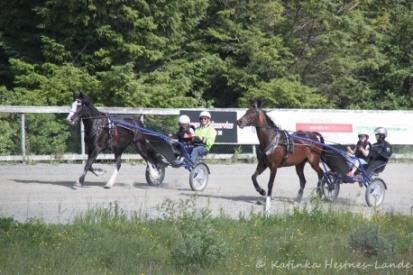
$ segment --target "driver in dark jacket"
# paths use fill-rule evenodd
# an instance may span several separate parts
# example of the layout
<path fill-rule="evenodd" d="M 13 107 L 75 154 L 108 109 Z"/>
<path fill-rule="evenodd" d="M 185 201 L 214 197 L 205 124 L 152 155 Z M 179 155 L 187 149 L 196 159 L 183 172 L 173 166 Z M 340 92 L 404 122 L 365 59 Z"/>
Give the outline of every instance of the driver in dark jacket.
<path fill-rule="evenodd" d="M 390 144 L 385 140 L 387 136 L 387 130 L 382 127 L 377 127 L 374 132 L 377 142 L 373 144 L 370 150 L 369 160 L 368 165 L 366 171 L 369 178 L 373 172 L 380 169 L 386 165 L 392 154 L 392 148 Z"/>

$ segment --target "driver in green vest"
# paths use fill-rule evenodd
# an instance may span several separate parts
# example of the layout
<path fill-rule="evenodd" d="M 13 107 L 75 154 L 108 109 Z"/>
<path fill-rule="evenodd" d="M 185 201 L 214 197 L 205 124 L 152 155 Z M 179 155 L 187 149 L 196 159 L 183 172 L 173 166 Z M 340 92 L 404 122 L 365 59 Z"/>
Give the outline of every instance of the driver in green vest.
<path fill-rule="evenodd" d="M 202 111 L 199 116 L 200 125 L 195 131 L 193 141 L 194 147 L 191 153 L 191 160 L 195 163 L 198 158 L 205 155 L 209 152 L 215 141 L 217 133 L 215 129 L 210 125 L 211 114 L 207 111 Z"/>

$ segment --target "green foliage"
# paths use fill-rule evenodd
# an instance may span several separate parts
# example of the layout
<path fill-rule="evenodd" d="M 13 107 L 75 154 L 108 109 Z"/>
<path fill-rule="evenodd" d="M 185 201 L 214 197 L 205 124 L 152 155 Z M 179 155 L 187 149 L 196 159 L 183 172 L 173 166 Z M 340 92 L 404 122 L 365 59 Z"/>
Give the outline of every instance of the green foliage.
<path fill-rule="evenodd" d="M 101 82 L 101 90 L 105 91 L 106 99 L 104 102 L 109 102 L 115 106 L 124 105 L 132 107 L 185 107 L 201 105 L 203 102 L 200 98 L 199 101 L 189 95 L 194 85 L 185 72 L 179 72 L 178 68 L 175 70 L 156 71 L 139 78 L 133 70 L 133 64 L 129 63 L 123 66 L 113 66 L 110 71 L 97 74 Z"/>
<path fill-rule="evenodd" d="M 15 83 L 18 85 L 14 90 L 9 92 L 12 96 L 8 97 L 4 103 L 15 105 L 67 105 L 69 101 L 72 97 L 72 93 L 80 90 L 93 96 L 97 96 L 98 82 L 95 77 L 91 76 L 83 70 L 70 64 L 64 64 L 60 66 L 50 63 L 44 63 L 41 65 L 33 65 L 18 59 L 10 59 L 11 65 L 16 75 Z"/>
<path fill-rule="evenodd" d="M 199 213 L 195 212 L 188 214 L 184 214 L 182 220 L 178 220 L 177 229 L 178 234 L 176 242 L 172 249 L 172 258 L 177 266 L 185 270 L 196 270 L 200 268 L 209 268 L 224 261 L 229 251 L 225 242 L 213 226 L 213 221 L 209 211 L 203 211 Z"/>
<path fill-rule="evenodd" d="M 18 147 L 17 141 L 19 136 L 16 129 L 18 125 L 17 126 L 14 122 L 14 125 L 11 118 L 10 120 L 10 116 L 6 116 L 2 114 L 0 114 L 0 128 L 2 132 L 0 136 L 0 154 L 8 155 L 9 154 L 16 151 Z"/>
<path fill-rule="evenodd" d="M 90 95 L 97 103 L 110 106 L 157 107 L 194 107 L 205 106 L 228 107 L 244 106 L 253 98 L 264 98 L 270 107 L 297 108 L 319 108 L 407 109 L 413 107 L 413 51 L 411 45 L 413 34 L 413 5 L 411 1 L 382 1 L 378 3 L 369 1 L 277 1 L 193 0 L 152 1 L 146 0 L 102 1 L 49 0 L 45 1 L 6 1 L 0 4 L 0 84 L 5 86 L 14 99 L 12 104 L 36 104 L 66 105 L 73 91 L 81 90 Z M 6 103 L 0 96 L 1 103 Z"/>
<path fill-rule="evenodd" d="M 186 200 L 181 200 L 178 202 L 174 202 L 168 199 L 164 201 L 160 207 L 161 212 L 164 219 L 173 225 L 176 233 L 175 240 L 171 247 L 171 256 L 174 263 L 179 269 L 189 271 L 195 271 L 201 268 L 209 268 L 222 263 L 227 255 L 230 251 L 228 248 L 224 239 L 215 228 L 214 224 L 214 220 L 209 209 L 197 209 L 195 198 Z"/>
<path fill-rule="evenodd" d="M 379 229 L 376 225 L 368 224 L 366 222 L 349 234 L 349 245 L 355 250 L 368 257 L 375 256 L 386 258 L 390 256 L 394 253 L 392 244 L 385 238 L 380 234 Z"/>
<path fill-rule="evenodd" d="M 66 51 L 64 45 L 58 43 L 53 39 L 46 36 L 41 36 L 42 46 L 43 50 L 42 50 L 45 60 L 51 63 L 61 64 L 69 60 L 71 56 L 70 52 Z"/>
<path fill-rule="evenodd" d="M 56 116 L 52 114 L 37 114 L 35 115 L 28 115 L 26 124 L 27 138 L 27 149 L 28 153 L 39 154 L 49 154 L 62 155 L 66 151 L 66 147 L 65 143 L 70 136 L 70 132 L 68 129 L 69 126 L 56 119 Z"/>
<path fill-rule="evenodd" d="M 241 100 L 242 105 L 246 106 L 255 99 L 259 99 L 266 102 L 266 107 L 277 108 L 291 108 L 295 107 L 300 108 L 313 108 L 325 106 L 326 102 L 324 99 L 316 94 L 314 89 L 303 85 L 297 80 L 291 80 L 282 78 L 280 79 L 274 79 L 269 82 L 260 83 L 257 87 L 253 88 L 244 94 Z"/>
<path fill-rule="evenodd" d="M 413 2 L 405 0 L 373 1 L 296 1 L 178 0 L 164 1 L 134 0 L 118 1 L 35 0 L 31 1 L 1 1 L 0 9 L 0 104 L 23 105 L 53 105 L 66 106 L 71 100 L 73 91 L 84 91 L 99 105 L 111 106 L 179 108 L 186 107 L 237 107 L 249 105 L 253 99 L 262 99 L 270 108 L 340 108 L 363 109 L 411 109 L 413 105 Z M 39 131 L 31 139 L 30 150 L 34 152 L 61 152 L 67 136 L 59 134 L 46 148 L 36 148 L 46 144 L 46 137 L 51 137 L 66 128 L 52 124 L 51 119 L 39 118 L 36 127 L 53 128 L 47 134 Z M 18 130 L 13 121 L 1 117 L 0 123 L 5 129 L 0 148 L 0 152 L 17 152 L 19 147 L 10 143 Z"/>

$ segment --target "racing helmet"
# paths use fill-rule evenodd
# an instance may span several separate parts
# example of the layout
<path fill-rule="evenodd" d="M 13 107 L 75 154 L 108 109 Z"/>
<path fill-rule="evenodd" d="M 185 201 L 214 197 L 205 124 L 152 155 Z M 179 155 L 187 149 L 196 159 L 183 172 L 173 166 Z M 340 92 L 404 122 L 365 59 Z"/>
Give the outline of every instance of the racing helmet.
<path fill-rule="evenodd" d="M 179 124 L 188 124 L 190 123 L 190 119 L 189 116 L 185 115 L 181 115 L 179 118 Z"/>
<path fill-rule="evenodd" d="M 379 137 L 386 138 L 387 136 L 387 129 L 386 129 L 383 127 L 378 127 L 374 130 L 374 134 L 377 135 L 381 136 Z"/>
<path fill-rule="evenodd" d="M 359 139 L 361 136 L 366 136 L 367 140 L 369 137 L 369 135 L 365 132 L 359 132 L 358 135 Z"/>
<path fill-rule="evenodd" d="M 211 118 L 211 114 L 207 111 L 202 111 L 199 116 L 199 118 L 204 117 L 208 117 L 210 119 Z"/>

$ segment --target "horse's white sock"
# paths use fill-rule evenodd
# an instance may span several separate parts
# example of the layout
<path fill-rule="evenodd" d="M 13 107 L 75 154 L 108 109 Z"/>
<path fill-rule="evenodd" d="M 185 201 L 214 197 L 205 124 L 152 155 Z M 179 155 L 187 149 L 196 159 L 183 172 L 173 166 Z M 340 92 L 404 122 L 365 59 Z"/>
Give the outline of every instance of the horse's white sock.
<path fill-rule="evenodd" d="M 272 197 L 268 196 L 266 198 L 265 210 L 266 214 L 269 214 L 270 213 L 271 205 L 271 198 Z"/>
<path fill-rule="evenodd" d="M 111 177 L 105 186 L 105 188 L 111 188 L 116 181 L 117 176 L 119 172 L 119 171 L 116 167 Z"/>

